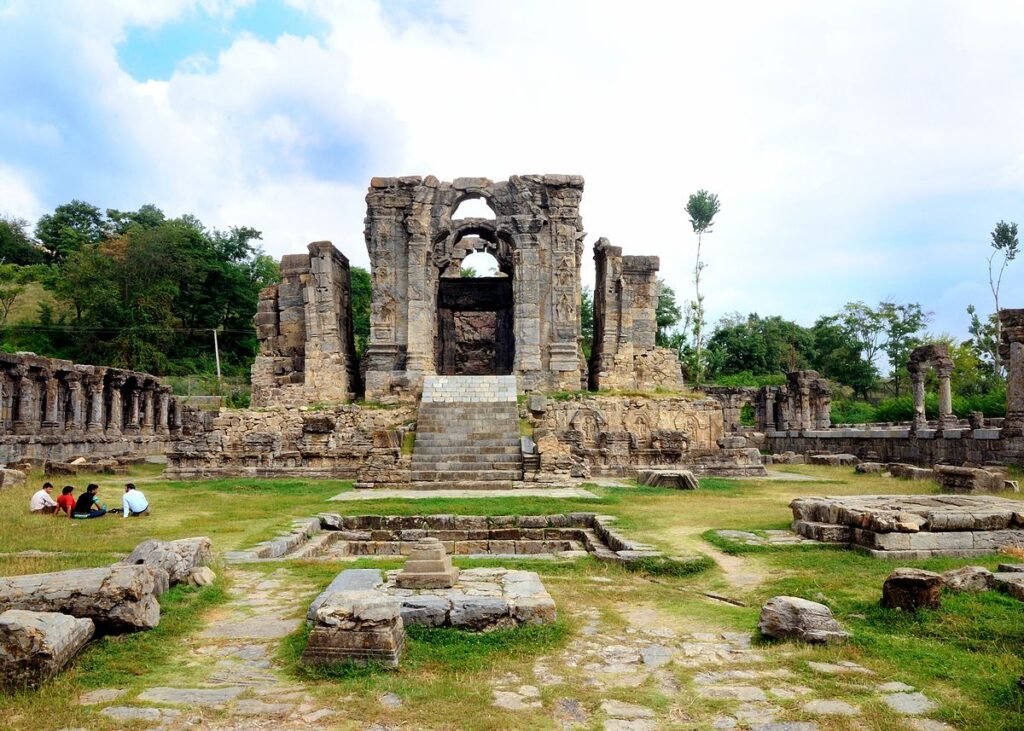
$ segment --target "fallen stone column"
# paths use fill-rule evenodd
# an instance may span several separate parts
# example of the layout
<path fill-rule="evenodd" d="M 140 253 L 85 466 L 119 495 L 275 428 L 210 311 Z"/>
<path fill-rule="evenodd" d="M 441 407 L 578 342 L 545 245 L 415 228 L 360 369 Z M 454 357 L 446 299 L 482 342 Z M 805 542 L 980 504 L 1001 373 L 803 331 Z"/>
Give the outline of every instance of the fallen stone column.
<path fill-rule="evenodd" d="M 147 540 L 137 546 L 132 553 L 121 561 L 121 564 L 153 566 L 161 568 L 167 572 L 170 584 L 176 584 L 187 580 L 192 569 L 205 565 L 210 561 L 212 554 L 210 538 L 204 537 L 194 537 L 167 542 L 153 539 Z"/>
<path fill-rule="evenodd" d="M 301 658 L 302 663 L 317 665 L 350 662 L 358 664 L 378 663 L 386 667 L 397 668 L 405 642 L 405 632 L 398 601 L 377 590 L 337 592 L 329 595 L 316 612 L 315 623 Z"/>
<path fill-rule="evenodd" d="M 95 628 L 92 620 L 59 613 L 11 609 L 0 613 L 0 684 L 11 689 L 27 685 L 34 687 L 59 673 L 82 648 L 94 634 Z"/>
<path fill-rule="evenodd" d="M 0 610 L 16 609 L 45 612 L 56 612 L 93 620 L 98 632 L 113 633 L 153 628 L 159 624 L 160 608 L 156 598 L 157 591 L 161 583 L 167 584 L 166 572 L 157 567 L 115 564 L 107 567 L 10 577 L 0 577 Z"/>

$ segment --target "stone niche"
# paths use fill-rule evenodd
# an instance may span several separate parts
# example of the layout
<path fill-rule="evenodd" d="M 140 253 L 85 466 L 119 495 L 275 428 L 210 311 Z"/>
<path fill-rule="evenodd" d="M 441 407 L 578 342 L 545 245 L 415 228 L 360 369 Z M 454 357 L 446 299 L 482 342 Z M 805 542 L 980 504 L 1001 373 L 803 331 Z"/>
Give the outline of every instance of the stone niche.
<path fill-rule="evenodd" d="M 656 277 L 660 260 L 653 256 L 623 256 L 621 247 L 612 246 L 607 239 L 601 237 L 595 246 L 596 282 L 594 293 L 594 340 L 590 363 L 589 385 L 592 390 L 681 390 L 684 386 L 679 358 L 672 350 L 656 347 L 656 311 L 660 287 Z"/>
<path fill-rule="evenodd" d="M 423 375 L 517 375 L 520 390 L 578 390 L 587 383 L 587 368 L 580 349 L 580 269 L 584 234 L 579 208 L 584 183 L 582 177 L 565 175 L 521 175 L 497 182 L 484 178 L 460 178 L 444 183 L 433 177 L 373 178 L 368 192 L 365 236 L 372 269 L 371 336 L 362 364 L 367 399 L 414 399 L 421 394 Z M 475 251 L 486 251 L 498 261 L 498 276 L 461 284 L 458 280 L 462 260 Z M 462 201 L 481 198 L 493 214 L 489 217 L 453 217 Z M 459 371 L 466 362 L 472 373 Z"/>
<path fill-rule="evenodd" d="M 350 271 L 348 259 L 328 241 L 309 243 L 308 254 L 286 255 L 281 262 L 281 282 L 263 289 L 260 294 L 256 320 L 260 349 L 252 368 L 252 405 L 256 407 L 305 405 L 314 402 L 342 402 L 351 400 L 360 390 L 358 370 L 356 366 L 350 297 Z"/>

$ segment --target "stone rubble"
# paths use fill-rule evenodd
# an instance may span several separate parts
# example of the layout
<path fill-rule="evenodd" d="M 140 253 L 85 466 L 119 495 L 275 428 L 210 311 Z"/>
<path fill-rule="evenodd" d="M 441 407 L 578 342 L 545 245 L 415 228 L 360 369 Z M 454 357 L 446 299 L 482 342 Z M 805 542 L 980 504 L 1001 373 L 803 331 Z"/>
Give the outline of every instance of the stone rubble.
<path fill-rule="evenodd" d="M 833 644 L 846 642 L 851 636 L 834 618 L 830 609 L 822 604 L 791 596 L 775 596 L 762 606 L 758 627 L 762 635 L 775 639 L 796 639 L 811 643 Z"/>
<path fill-rule="evenodd" d="M 211 540 L 205 536 L 168 541 L 149 539 L 138 545 L 128 556 L 121 560 L 121 564 L 154 566 L 166 570 L 171 585 L 187 581 L 190 573 L 194 568 L 207 565 L 212 557 Z"/>
<path fill-rule="evenodd" d="M 94 634 L 93 620 L 86 618 L 77 618 L 64 614 L 50 612 L 10 609 L 0 613 L 0 685 L 12 689 L 24 686 L 35 687 L 59 673 L 85 645 Z"/>
<path fill-rule="evenodd" d="M 941 590 L 943 585 L 943 576 L 934 572 L 913 568 L 898 568 L 892 572 L 883 584 L 881 604 L 885 608 L 896 609 L 908 612 L 915 612 L 921 609 L 938 609 L 940 605 Z"/>

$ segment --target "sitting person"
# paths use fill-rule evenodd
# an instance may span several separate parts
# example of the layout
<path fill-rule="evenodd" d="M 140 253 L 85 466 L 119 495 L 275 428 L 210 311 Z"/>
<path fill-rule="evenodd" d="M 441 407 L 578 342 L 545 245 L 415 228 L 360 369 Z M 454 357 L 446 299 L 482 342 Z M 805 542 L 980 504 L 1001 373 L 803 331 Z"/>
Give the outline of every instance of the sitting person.
<path fill-rule="evenodd" d="M 31 513 L 43 513 L 52 514 L 56 512 L 58 508 L 57 502 L 53 500 L 50 494 L 53 488 L 52 482 L 45 482 L 41 489 L 32 495 L 29 507 Z"/>
<path fill-rule="evenodd" d="M 57 499 L 58 508 L 55 514 L 65 514 L 70 518 L 76 505 L 76 499 L 73 494 L 74 486 L 67 485 L 62 488 L 62 493 Z"/>
<path fill-rule="evenodd" d="M 149 514 L 149 506 L 145 496 L 141 491 L 137 489 L 134 483 L 127 483 L 125 487 L 125 491 L 123 499 L 123 515 L 125 518 L 130 517 L 137 517 Z"/>
<path fill-rule="evenodd" d="M 107 511 L 105 506 L 100 504 L 96 496 L 99 486 L 93 483 L 88 485 L 86 491 L 81 494 L 76 502 L 72 517 L 75 518 L 96 518 L 104 516 Z"/>

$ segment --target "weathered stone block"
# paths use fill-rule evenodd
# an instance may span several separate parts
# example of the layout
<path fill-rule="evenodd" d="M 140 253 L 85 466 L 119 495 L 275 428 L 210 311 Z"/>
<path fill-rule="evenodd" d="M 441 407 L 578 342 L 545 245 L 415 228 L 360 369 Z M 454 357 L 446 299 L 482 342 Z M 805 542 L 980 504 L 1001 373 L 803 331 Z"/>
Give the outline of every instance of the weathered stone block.
<path fill-rule="evenodd" d="M 943 584 L 942 576 L 934 572 L 911 568 L 899 568 L 892 572 L 883 585 L 883 593 L 881 603 L 883 607 L 912 612 L 922 609 L 937 609 L 940 604 L 941 589 Z"/>
<path fill-rule="evenodd" d="M 502 598 L 469 596 L 453 596 L 450 614 L 450 623 L 454 626 L 475 630 L 479 630 L 513 626 L 514 621 L 510 614 L 508 602 Z"/>
<path fill-rule="evenodd" d="M 0 610 L 17 609 L 68 614 L 75 617 L 92 619 L 99 632 L 118 632 L 152 628 L 159 624 L 160 610 L 156 595 L 159 581 L 167 582 L 166 572 L 157 567 L 116 564 L 108 567 L 0 578 Z"/>
<path fill-rule="evenodd" d="M 168 541 L 149 539 L 138 545 L 129 556 L 121 560 L 122 564 L 154 566 L 165 570 L 172 585 L 186 580 L 190 572 L 198 566 L 205 566 L 212 558 L 212 548 L 210 539 L 205 536 Z"/>
<path fill-rule="evenodd" d="M 762 607 L 758 627 L 763 636 L 779 639 L 797 639 L 812 643 L 844 643 L 850 636 L 834 618 L 829 608 L 822 604 L 791 596 L 777 596 L 772 598 Z"/>
<path fill-rule="evenodd" d="M 992 588 L 994 584 L 994 578 L 992 573 L 983 567 L 977 566 L 969 566 L 948 571 L 942 574 L 943 585 L 948 590 L 954 592 L 976 592 L 985 591 Z"/>
<path fill-rule="evenodd" d="M 378 663 L 386 667 L 397 668 L 404 645 L 405 633 L 399 605 L 395 599 L 375 590 L 365 591 L 341 591 L 328 595 L 315 613 L 315 623 L 300 661 L 307 664 L 331 664 L 341 662 L 352 662 L 357 664 Z"/>
<path fill-rule="evenodd" d="M 0 683 L 7 688 L 12 689 L 22 686 L 34 687 L 59 673 L 84 646 L 94 634 L 94 623 L 89 618 L 78 618 L 62 613 L 9 609 L 0 614 Z"/>

